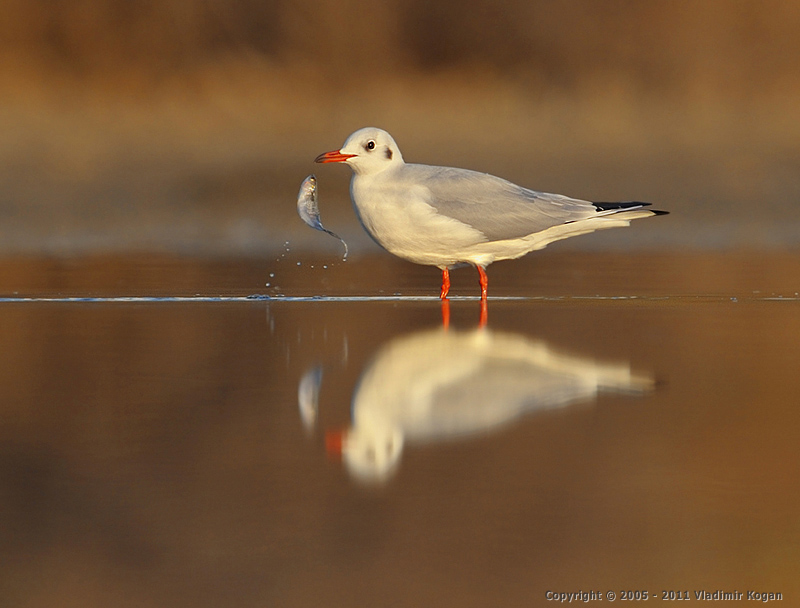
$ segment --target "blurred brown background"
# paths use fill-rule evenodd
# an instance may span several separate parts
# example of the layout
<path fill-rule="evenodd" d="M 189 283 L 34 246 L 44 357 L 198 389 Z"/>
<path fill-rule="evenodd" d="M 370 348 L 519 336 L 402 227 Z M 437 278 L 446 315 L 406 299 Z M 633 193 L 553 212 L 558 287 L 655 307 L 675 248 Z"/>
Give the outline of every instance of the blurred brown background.
<path fill-rule="evenodd" d="M 0 296 L 12 296 L 0 316 L 0 564 L 1 606 L 427 605 L 528 605 L 549 586 L 673 584 L 717 589 L 754 584 L 792 596 L 798 552 L 797 411 L 800 154 L 800 3 L 796 0 L 516 0 L 359 2 L 352 0 L 0 0 Z M 618 230 L 566 240 L 522 261 L 492 266 L 492 294 L 530 296 L 531 301 L 492 301 L 489 326 L 597 360 L 624 361 L 665 381 L 650 399 L 616 398 L 477 441 L 406 452 L 400 484 L 386 493 L 360 492 L 324 454 L 323 430 L 350 423 L 349 400 L 365 364 L 391 339 L 441 322 L 436 302 L 63 303 L 18 301 L 24 297 L 285 293 L 291 295 L 438 294 L 438 272 L 385 256 L 340 264 L 341 243 L 303 225 L 294 209 L 299 182 L 312 171 L 319 177 L 323 221 L 347 240 L 354 255 L 376 251 L 349 208 L 348 169 L 311 162 L 367 124 L 391 131 L 408 161 L 468 167 L 497 174 L 529 187 L 596 200 L 647 200 L 673 213 Z M 317 435 L 306 435 L 297 411 L 298 381 L 317 362 L 326 365 Z M 473 327 L 479 319 L 475 301 L 453 302 L 453 329 Z M 475 274 L 467 268 L 453 275 L 454 293 L 476 296 Z"/>
<path fill-rule="evenodd" d="M 383 126 L 395 136 L 407 161 L 464 166 L 494 173 L 533 188 L 596 200 L 647 199 L 674 213 L 644 227 L 568 241 L 557 247 L 794 247 L 800 243 L 797 203 L 800 184 L 800 3 L 790 0 L 755 1 L 577 0 L 568 2 L 399 0 L 395 2 L 120 0 L 3 0 L 0 40 L 0 254 L 150 251 L 258 255 L 281 250 L 287 240 L 294 246 L 336 249 L 340 245 L 304 227 L 295 214 L 296 189 L 306 173 L 320 176 L 322 219 L 358 249 L 372 247 L 349 208 L 346 168 L 313 166 L 316 154 L 339 147 L 349 132 L 366 125 Z"/>

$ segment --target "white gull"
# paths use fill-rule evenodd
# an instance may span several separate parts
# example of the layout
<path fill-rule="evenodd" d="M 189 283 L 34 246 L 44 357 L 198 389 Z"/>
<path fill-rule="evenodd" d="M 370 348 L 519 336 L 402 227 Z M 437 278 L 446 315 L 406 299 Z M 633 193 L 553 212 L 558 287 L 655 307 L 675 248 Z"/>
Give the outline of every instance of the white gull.
<path fill-rule="evenodd" d="M 319 163 L 346 163 L 353 171 L 350 193 L 357 216 L 368 234 L 387 251 L 411 262 L 438 267 L 442 272 L 441 298 L 445 299 L 450 288 L 449 269 L 465 263 L 475 266 L 479 272 L 482 300 L 487 296 L 488 279 L 485 270 L 488 265 L 499 260 L 515 259 L 555 241 L 608 228 L 628 226 L 631 220 L 668 213 L 644 208 L 650 204 L 636 201 L 627 202 L 597 203 L 531 190 L 492 175 L 464 169 L 405 163 L 398 147 L 391 135 L 384 130 L 368 127 L 352 133 L 340 149 L 322 154 L 314 160 Z"/>

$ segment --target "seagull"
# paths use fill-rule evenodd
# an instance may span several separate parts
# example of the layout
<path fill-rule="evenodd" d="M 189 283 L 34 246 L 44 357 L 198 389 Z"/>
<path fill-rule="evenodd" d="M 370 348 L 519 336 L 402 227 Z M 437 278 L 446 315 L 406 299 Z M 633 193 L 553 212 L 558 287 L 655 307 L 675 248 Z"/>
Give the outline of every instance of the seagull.
<path fill-rule="evenodd" d="M 439 443 L 483 435 L 510 425 L 527 415 L 592 401 L 603 391 L 643 396 L 655 390 L 655 379 L 651 373 L 635 373 L 628 362 L 601 361 L 567 353 L 542 340 L 515 333 L 493 331 L 485 328 L 454 332 L 442 327 L 399 336 L 384 344 L 363 371 L 352 397 L 352 422 L 348 429 L 331 430 L 326 433 L 326 449 L 333 455 L 340 456 L 354 479 L 366 482 L 385 482 L 398 470 L 404 446 Z"/>
<path fill-rule="evenodd" d="M 367 127 L 356 131 L 347 138 L 341 149 L 320 154 L 314 161 L 318 163 L 346 163 L 353 171 L 350 193 L 358 219 L 371 238 L 392 254 L 418 264 L 436 266 L 442 271 L 441 299 L 446 300 L 450 286 L 449 269 L 466 264 L 474 266 L 479 274 L 482 301 L 486 301 L 488 286 L 487 267 L 495 261 L 515 259 L 555 241 L 608 228 L 628 226 L 631 220 L 669 213 L 645 208 L 651 203 L 639 202 L 593 202 L 528 189 L 493 175 L 465 169 L 406 163 L 395 141 L 389 133 L 379 128 Z"/>

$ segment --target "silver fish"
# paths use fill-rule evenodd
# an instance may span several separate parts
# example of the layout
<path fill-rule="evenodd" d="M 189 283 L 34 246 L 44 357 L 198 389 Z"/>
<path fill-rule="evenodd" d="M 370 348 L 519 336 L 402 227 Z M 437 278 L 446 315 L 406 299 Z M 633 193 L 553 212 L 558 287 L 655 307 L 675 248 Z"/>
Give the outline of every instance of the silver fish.
<path fill-rule="evenodd" d="M 343 259 L 346 259 L 348 254 L 348 247 L 345 241 L 338 235 L 324 227 L 321 222 L 319 216 L 317 188 L 317 180 L 313 174 L 306 177 L 301 184 L 300 189 L 298 194 L 297 205 L 298 214 L 305 223 L 314 229 L 322 231 L 334 237 L 342 242 L 345 250 Z"/>

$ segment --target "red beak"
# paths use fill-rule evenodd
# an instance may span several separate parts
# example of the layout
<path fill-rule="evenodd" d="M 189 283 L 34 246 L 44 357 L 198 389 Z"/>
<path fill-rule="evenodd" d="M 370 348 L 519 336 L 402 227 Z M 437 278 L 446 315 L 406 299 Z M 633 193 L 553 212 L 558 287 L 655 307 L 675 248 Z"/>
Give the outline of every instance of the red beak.
<path fill-rule="evenodd" d="M 344 154 L 337 150 L 324 153 L 320 155 L 316 158 L 314 162 L 319 163 L 325 163 L 346 162 L 350 158 L 356 156 L 355 154 Z"/>
<path fill-rule="evenodd" d="M 347 433 L 346 429 L 338 429 L 336 430 L 330 430 L 325 433 L 325 447 L 329 457 L 334 458 L 341 458 Z"/>

